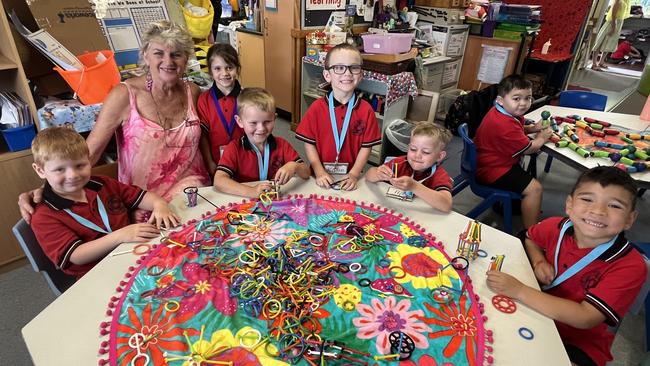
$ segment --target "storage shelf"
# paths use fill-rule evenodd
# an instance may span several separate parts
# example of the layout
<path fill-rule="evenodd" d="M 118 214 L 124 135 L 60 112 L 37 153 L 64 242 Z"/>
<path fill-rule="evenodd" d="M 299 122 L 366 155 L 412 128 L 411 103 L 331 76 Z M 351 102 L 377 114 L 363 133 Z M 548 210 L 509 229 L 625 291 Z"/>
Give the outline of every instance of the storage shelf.
<path fill-rule="evenodd" d="M 0 54 L 0 70 L 10 70 L 17 69 L 18 67 L 16 63 L 12 61 L 4 55 Z"/>

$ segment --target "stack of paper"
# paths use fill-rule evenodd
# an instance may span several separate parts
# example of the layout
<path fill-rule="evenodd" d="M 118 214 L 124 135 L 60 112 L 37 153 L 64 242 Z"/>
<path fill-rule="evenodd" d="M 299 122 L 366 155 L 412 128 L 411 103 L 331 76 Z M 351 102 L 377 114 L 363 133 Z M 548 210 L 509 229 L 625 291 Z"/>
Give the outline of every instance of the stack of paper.
<path fill-rule="evenodd" d="M 6 129 L 25 126 L 33 124 L 33 120 L 27 103 L 14 92 L 8 92 L 0 92 L 0 100 L 1 112 L 0 119 L 1 129 Z"/>

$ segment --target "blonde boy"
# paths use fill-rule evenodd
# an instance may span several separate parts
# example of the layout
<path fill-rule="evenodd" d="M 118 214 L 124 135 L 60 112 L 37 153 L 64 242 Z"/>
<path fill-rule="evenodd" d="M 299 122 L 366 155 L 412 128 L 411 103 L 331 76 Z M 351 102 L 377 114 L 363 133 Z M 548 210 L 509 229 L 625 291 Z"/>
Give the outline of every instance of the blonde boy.
<path fill-rule="evenodd" d="M 160 226 L 172 227 L 178 225 L 178 218 L 170 211 L 166 201 L 153 193 L 144 191 L 136 187 L 123 184 L 111 178 L 102 176 L 91 176 L 91 167 L 88 147 L 83 137 L 71 129 L 63 127 L 53 127 L 42 131 L 37 135 L 32 144 L 32 151 L 34 159 L 33 168 L 39 177 L 46 180 L 43 192 L 43 201 L 36 206 L 31 225 L 36 237 L 46 254 L 59 269 L 68 274 L 81 277 L 118 245 L 124 242 L 145 242 L 159 235 Z M 149 223 L 129 224 L 129 213 L 137 208 L 153 211 Z"/>
<path fill-rule="evenodd" d="M 309 178 L 310 171 L 308 165 L 304 163 L 292 146 L 283 138 L 273 136 L 272 132 L 275 124 L 275 101 L 272 95 L 262 88 L 247 88 L 242 90 L 237 99 L 238 114 L 235 118 L 237 123 L 244 131 L 245 135 L 239 139 L 231 141 L 225 148 L 218 165 L 214 178 L 214 185 L 216 189 L 223 192 L 252 198 L 257 197 L 272 188 L 269 179 L 280 185 L 287 183 L 295 174 L 304 179 Z M 241 183 L 254 181 L 262 181 L 255 185 L 246 185 Z"/>
<path fill-rule="evenodd" d="M 395 158 L 378 167 L 370 168 L 366 174 L 366 180 L 370 182 L 387 181 L 395 187 L 405 192 L 411 192 L 422 199 L 432 207 L 443 212 L 450 212 L 452 207 L 452 198 L 451 194 L 452 182 L 446 171 L 440 165 L 447 153 L 443 150 L 452 137 L 451 133 L 445 128 L 431 122 L 418 122 L 412 132 L 407 155 Z"/>
<path fill-rule="evenodd" d="M 369 157 L 372 146 L 381 144 L 381 137 L 374 111 L 370 104 L 355 94 L 355 89 L 359 84 L 363 76 L 361 67 L 362 61 L 361 55 L 355 47 L 345 43 L 334 47 L 326 56 L 323 74 L 326 81 L 330 83 L 332 91 L 325 96 L 317 100 L 309 107 L 296 131 L 296 138 L 304 142 L 308 158 L 319 186 L 325 188 L 331 187 L 335 181 L 333 174 L 342 175 L 348 174 L 346 180 L 341 183 L 341 190 L 356 190 L 358 180 Z"/>

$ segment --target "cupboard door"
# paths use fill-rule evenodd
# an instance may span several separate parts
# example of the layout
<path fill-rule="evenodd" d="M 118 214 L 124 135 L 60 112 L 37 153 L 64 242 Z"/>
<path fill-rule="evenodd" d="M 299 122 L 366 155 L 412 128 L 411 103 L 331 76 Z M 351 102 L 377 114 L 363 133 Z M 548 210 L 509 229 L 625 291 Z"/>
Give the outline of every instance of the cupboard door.
<path fill-rule="evenodd" d="M 262 36 L 238 31 L 237 34 L 238 46 L 238 50 L 241 66 L 241 71 L 240 80 L 242 87 L 260 87 L 264 88 L 266 84 L 265 79 L 264 50 L 264 40 Z"/>
<path fill-rule="evenodd" d="M 276 98 L 276 106 L 284 111 L 291 112 L 293 105 L 293 89 L 292 78 L 294 74 L 294 58 L 293 39 L 291 35 L 291 31 L 295 24 L 294 15 L 295 13 L 293 0 L 277 0 L 277 11 L 270 10 L 266 9 L 264 13 L 264 21 L 263 30 L 266 41 L 265 44 L 265 63 L 269 69 L 266 75 L 266 83 L 268 91 Z"/>

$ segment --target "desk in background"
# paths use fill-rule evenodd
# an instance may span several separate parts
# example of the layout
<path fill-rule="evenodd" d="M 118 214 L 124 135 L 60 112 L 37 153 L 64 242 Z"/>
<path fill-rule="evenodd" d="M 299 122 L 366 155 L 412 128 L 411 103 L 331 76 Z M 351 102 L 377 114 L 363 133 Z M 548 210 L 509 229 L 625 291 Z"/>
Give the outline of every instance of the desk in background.
<path fill-rule="evenodd" d="M 650 122 L 641 120 L 639 116 L 626 114 L 595 111 L 573 108 L 554 106 L 548 105 L 537 109 L 525 115 L 525 117 L 536 121 L 541 120 L 541 115 L 542 111 L 549 111 L 552 116 L 556 116 L 579 115 L 583 117 L 590 117 L 595 119 L 602 120 L 627 129 L 642 131 L 646 131 L 650 129 Z M 553 142 L 547 142 L 540 150 L 551 156 L 560 160 L 573 168 L 583 171 L 593 168 L 600 165 L 615 165 L 611 160 L 602 158 L 583 158 L 569 148 L 557 148 Z M 650 171 L 643 172 L 630 174 L 636 181 L 640 188 L 650 188 Z"/>
<path fill-rule="evenodd" d="M 99 323 L 110 320 L 106 315 L 106 305 L 111 297 L 115 295 L 115 288 L 129 267 L 134 264 L 138 257 L 129 254 L 106 258 L 23 328 L 22 333 L 35 365 L 96 365 L 99 358 Z M 553 321 L 520 304 L 514 314 L 506 314 L 498 311 L 489 303 L 494 294 L 485 286 L 485 275 L 489 262 L 489 256 L 496 254 L 506 254 L 503 271 L 512 274 L 528 285 L 539 288 L 522 246 L 517 238 L 483 225 L 481 248 L 488 252 L 488 258 L 479 258 L 470 264 L 470 273 L 474 289 L 485 305 L 485 314 L 488 318 L 487 327 L 494 331 L 494 365 L 570 365 Z M 455 256 L 455 249 L 459 234 L 464 231 L 469 219 L 457 213 L 443 214 L 437 212 L 418 199 L 409 203 L 385 197 L 387 184 L 368 184 L 362 179 L 359 183 L 359 189 L 352 192 L 325 190 L 317 187 L 313 179 L 306 181 L 294 179 L 282 189 L 286 193 L 308 195 L 312 193 L 375 203 L 404 214 L 445 244 L 445 250 L 451 257 Z M 184 221 L 199 217 L 213 207 L 200 198 L 198 207 L 187 208 L 184 196 L 177 196 L 171 204 Z M 201 194 L 217 205 L 241 200 L 241 198 L 218 193 L 209 187 L 200 189 Z M 534 340 L 525 340 L 518 335 L 519 327 L 528 327 L 534 334 Z M 124 244 L 114 251 L 123 251 L 133 246 Z"/>

